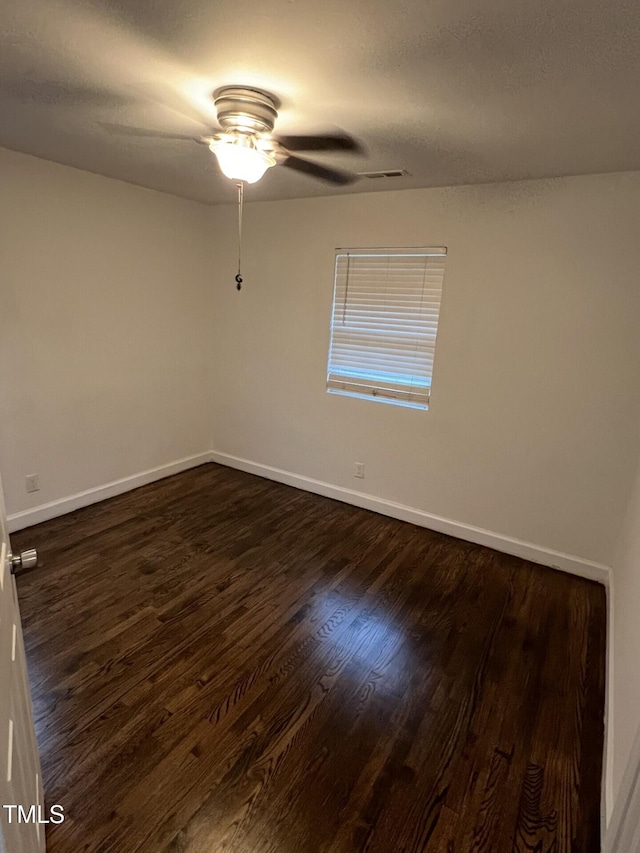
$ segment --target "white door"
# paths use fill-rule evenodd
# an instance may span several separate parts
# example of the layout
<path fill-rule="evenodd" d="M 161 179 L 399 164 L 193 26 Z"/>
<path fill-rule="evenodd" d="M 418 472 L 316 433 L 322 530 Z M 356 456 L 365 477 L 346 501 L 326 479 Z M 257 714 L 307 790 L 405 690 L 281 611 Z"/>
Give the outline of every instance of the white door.
<path fill-rule="evenodd" d="M 636 735 L 614 805 L 613 812 L 603 844 L 603 853 L 640 853 L 640 727 Z"/>
<path fill-rule="evenodd" d="M 45 819 L 40 765 L 34 727 L 16 586 L 12 571 L 12 558 L 6 526 L 4 501 L 0 479 L 0 747 L 0 853 L 42 853 L 45 849 L 44 825 L 39 822 Z"/>

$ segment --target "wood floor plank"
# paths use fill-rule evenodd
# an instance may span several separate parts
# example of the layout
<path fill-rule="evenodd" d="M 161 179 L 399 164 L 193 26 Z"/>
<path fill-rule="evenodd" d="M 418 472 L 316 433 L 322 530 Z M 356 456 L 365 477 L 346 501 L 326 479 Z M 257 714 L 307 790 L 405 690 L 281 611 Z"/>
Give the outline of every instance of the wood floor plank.
<path fill-rule="evenodd" d="M 47 800 L 64 805 L 68 820 L 48 829 L 49 853 L 391 853 L 595 853 L 599 848 L 599 804 L 602 761 L 606 617 L 604 589 L 599 585 L 420 528 L 210 463 L 14 535 L 14 548 L 38 547 L 42 566 L 18 579 Z"/>

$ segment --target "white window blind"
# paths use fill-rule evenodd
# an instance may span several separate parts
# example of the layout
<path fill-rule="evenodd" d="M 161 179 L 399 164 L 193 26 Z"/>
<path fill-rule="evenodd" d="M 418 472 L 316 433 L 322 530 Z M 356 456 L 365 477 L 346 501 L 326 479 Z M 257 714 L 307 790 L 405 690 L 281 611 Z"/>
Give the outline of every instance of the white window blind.
<path fill-rule="evenodd" d="M 446 254 L 446 248 L 422 248 L 418 249 L 345 249 L 336 251 L 334 296 L 327 384 L 328 391 L 362 397 L 370 397 L 420 408 L 428 408 Z"/>

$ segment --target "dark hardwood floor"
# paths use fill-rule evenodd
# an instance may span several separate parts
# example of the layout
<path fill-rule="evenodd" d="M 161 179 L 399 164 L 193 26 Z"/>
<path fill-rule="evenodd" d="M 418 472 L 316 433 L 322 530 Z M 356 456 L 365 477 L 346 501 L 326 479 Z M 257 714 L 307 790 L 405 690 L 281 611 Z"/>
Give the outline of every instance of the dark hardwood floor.
<path fill-rule="evenodd" d="M 63 804 L 67 821 L 48 828 L 49 853 L 135 853 L 314 853 L 427 851 L 434 853 L 595 853 L 599 850 L 599 803 L 603 737 L 605 595 L 602 586 L 477 546 L 233 470 L 210 464 L 14 535 L 14 548 L 38 547 L 43 567 L 20 577 L 19 590 L 48 804 Z"/>

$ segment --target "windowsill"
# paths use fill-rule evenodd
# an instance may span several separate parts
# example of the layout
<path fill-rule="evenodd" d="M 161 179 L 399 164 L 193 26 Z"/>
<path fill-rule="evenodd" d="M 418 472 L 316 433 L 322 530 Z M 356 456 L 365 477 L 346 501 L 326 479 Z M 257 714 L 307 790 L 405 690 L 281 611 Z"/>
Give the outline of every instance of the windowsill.
<path fill-rule="evenodd" d="M 375 396 L 371 394 L 361 394 L 354 392 L 344 391 L 337 389 L 327 389 L 327 393 L 359 399 L 388 404 L 408 408 L 425 411 L 429 409 L 429 405 L 427 404 L 394 399 L 380 396 Z"/>

